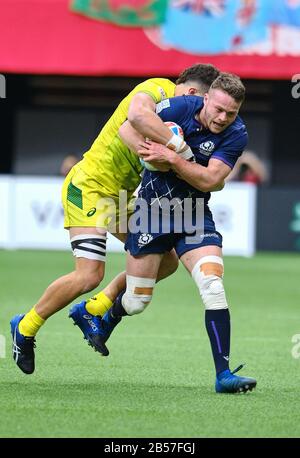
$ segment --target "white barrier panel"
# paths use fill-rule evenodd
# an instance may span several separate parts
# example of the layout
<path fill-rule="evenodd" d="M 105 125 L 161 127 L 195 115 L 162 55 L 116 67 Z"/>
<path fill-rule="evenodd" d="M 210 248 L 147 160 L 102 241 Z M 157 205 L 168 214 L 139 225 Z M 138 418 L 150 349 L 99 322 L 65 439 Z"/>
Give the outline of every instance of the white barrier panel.
<path fill-rule="evenodd" d="M 62 179 L 57 177 L 18 177 L 2 176 L 0 180 L 0 213 L 1 217 L 0 232 L 0 247 L 5 248 L 66 249 L 70 249 L 68 233 L 63 227 L 63 212 L 61 204 L 61 193 Z M 224 236 L 224 254 L 235 255 L 251 256 L 255 250 L 255 219 L 256 191 L 255 186 L 241 183 L 227 184 L 223 191 L 213 194 L 210 203 L 217 229 Z M 123 244 L 110 234 L 108 240 L 108 251 L 123 251 Z"/>
<path fill-rule="evenodd" d="M 70 248 L 68 231 L 63 228 L 63 209 L 61 203 L 61 191 L 63 179 L 58 177 L 38 177 L 34 176 L 18 177 L 4 176 L 0 178 L 0 213 L 1 217 L 0 232 L 0 248 L 22 248 L 45 249 L 69 250 Z M 109 251 L 123 251 L 123 244 L 109 233 L 107 245 Z"/>
<path fill-rule="evenodd" d="M 63 211 L 60 199 L 61 193 L 62 179 L 54 177 L 52 178 L 28 177 L 17 177 L 15 184 L 15 207 L 16 211 L 15 218 L 15 243 L 16 247 L 21 248 L 58 249 L 65 249 L 69 248 L 69 242 L 68 231 L 64 230 L 63 225 Z"/>
<path fill-rule="evenodd" d="M 0 247 L 8 247 L 10 243 L 10 240 L 12 236 L 10 233 L 11 227 L 10 228 L 11 218 L 12 218 L 11 213 L 13 210 L 12 205 L 11 207 L 12 199 L 11 192 L 13 192 L 11 188 L 11 181 L 12 179 L 8 176 L 0 177 Z"/>
<path fill-rule="evenodd" d="M 212 193 L 211 199 L 209 203 L 217 229 L 223 235 L 223 253 L 226 255 L 235 255 L 252 256 L 255 252 L 256 205 L 256 186 L 251 184 L 238 183 L 228 183 L 221 192 Z"/>

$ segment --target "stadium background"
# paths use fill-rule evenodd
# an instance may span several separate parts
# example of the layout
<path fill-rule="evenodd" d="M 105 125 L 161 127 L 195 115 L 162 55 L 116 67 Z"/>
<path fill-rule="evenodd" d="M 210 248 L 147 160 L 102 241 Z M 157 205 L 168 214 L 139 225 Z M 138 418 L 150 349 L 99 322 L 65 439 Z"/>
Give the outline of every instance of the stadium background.
<path fill-rule="evenodd" d="M 0 230 L 1 342 L 0 363 L 2 375 L 0 437 L 299 437 L 300 429 L 297 419 L 297 382 L 300 354 L 295 346 L 300 338 L 299 302 L 300 198 L 299 172 L 300 168 L 299 142 L 300 96 L 296 86 L 300 76 L 300 2 L 257 0 L 247 2 L 235 0 L 220 2 L 150 2 L 161 8 L 167 7 L 162 16 L 153 14 L 152 27 L 147 29 L 140 14 L 122 15 L 122 3 L 136 10 L 146 2 L 107 2 L 115 14 L 96 20 L 73 11 L 75 7 L 90 8 L 90 1 L 71 2 L 66 0 L 2 0 L 0 7 L 0 66 L 1 78 L 0 120 L 1 124 L 0 199 L 1 221 Z M 249 147 L 265 162 L 269 178 L 263 185 L 233 184 L 251 192 L 254 203 L 247 220 L 241 215 L 235 224 L 245 236 L 252 231 L 250 247 L 234 254 L 254 255 L 250 257 L 227 257 L 225 283 L 232 309 L 233 324 L 232 361 L 247 360 L 247 371 L 258 378 L 258 391 L 244 398 L 220 399 L 214 395 L 212 365 L 197 292 L 183 270 L 159 286 L 151 310 L 122 327 L 111 341 L 112 355 L 105 361 L 92 354 L 66 319 L 67 310 L 50 319 L 38 337 L 37 374 L 29 378 L 17 372 L 10 358 L 8 322 L 13 313 L 27 310 L 52 280 L 72 268 L 72 256 L 66 252 L 28 250 L 37 246 L 46 248 L 62 222 L 60 209 L 51 206 L 53 195 L 37 196 L 31 184 L 45 178 L 60 189 L 60 167 L 65 155 L 74 154 L 80 157 L 88 148 L 121 99 L 138 83 L 151 76 L 174 78 L 184 68 L 196 62 L 211 62 L 223 70 L 235 72 L 242 77 L 247 89 L 247 97 L 241 112 L 250 133 Z M 124 254 L 110 253 L 105 282 L 124 267 Z M 231 9 L 247 16 L 244 24 L 234 20 Z M 198 26 L 193 35 L 184 33 L 189 21 Z M 202 44 L 200 30 L 211 38 L 207 50 Z M 182 47 L 170 42 L 175 35 L 182 36 Z M 95 408 L 91 417 L 86 404 L 91 397 Z M 220 34 L 218 21 L 222 15 L 225 26 Z M 270 8 L 275 10 L 273 19 L 264 15 Z M 36 244 L 37 237 L 46 244 Z M 241 420 L 236 425 L 235 414 Z"/>

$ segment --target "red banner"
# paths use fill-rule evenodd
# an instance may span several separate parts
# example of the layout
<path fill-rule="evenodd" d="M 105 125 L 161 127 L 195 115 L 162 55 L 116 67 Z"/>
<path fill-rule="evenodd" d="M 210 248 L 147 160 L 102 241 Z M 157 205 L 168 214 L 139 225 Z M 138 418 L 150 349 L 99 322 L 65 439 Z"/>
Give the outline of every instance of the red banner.
<path fill-rule="evenodd" d="M 164 76 L 175 76 L 184 68 L 198 62 L 211 62 L 224 71 L 234 72 L 245 78 L 291 79 L 292 75 L 300 72 L 300 55 L 289 55 L 293 43 L 287 48 L 281 48 L 277 54 L 264 50 L 260 53 L 208 55 L 189 54 L 162 46 L 158 30 L 146 33 L 144 29 L 124 28 L 88 19 L 73 13 L 69 10 L 69 0 L 0 0 L 0 72 L 49 74 L 92 75 Z M 273 35 L 284 34 L 284 30 L 278 32 L 274 26 Z"/>

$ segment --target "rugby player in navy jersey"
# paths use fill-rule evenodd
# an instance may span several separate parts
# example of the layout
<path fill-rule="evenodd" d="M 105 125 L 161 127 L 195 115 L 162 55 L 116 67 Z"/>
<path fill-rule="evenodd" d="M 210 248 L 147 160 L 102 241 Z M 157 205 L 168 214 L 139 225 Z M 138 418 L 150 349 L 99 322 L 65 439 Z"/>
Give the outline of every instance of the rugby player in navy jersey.
<path fill-rule="evenodd" d="M 119 295 L 114 305 L 103 317 L 102 336 L 105 343 L 114 328 L 125 315 L 133 315 L 142 312 L 151 301 L 159 267 L 163 254 L 175 248 L 180 260 L 192 276 L 198 288 L 205 307 L 205 324 L 210 341 L 216 370 L 216 392 L 221 393 L 247 392 L 256 386 L 256 379 L 234 375 L 242 366 L 231 372 L 229 366 L 230 340 L 230 317 L 223 282 L 222 236 L 216 229 L 208 204 L 211 191 L 222 187 L 225 179 L 229 174 L 246 146 L 248 137 L 246 128 L 238 114 L 245 96 L 245 89 L 240 79 L 234 75 L 222 73 L 213 83 L 205 97 L 183 96 L 165 100 L 157 105 L 157 112 L 163 121 L 173 121 L 183 128 L 185 141 L 194 154 L 194 161 L 188 161 L 167 147 L 150 141 L 143 141 L 130 125 L 125 123 L 120 130 L 120 135 L 129 146 L 140 154 L 145 162 L 149 162 L 157 168 L 170 169 L 166 172 L 145 170 L 139 196 L 146 203 L 147 223 L 146 231 L 130 231 L 125 246 L 127 252 L 126 291 Z M 170 229 L 167 234 L 160 223 L 153 231 L 151 209 L 155 203 L 162 203 L 164 198 L 172 202 L 172 210 L 169 214 Z M 189 230 L 184 225 L 179 233 L 175 226 L 175 208 L 182 207 L 184 216 L 186 199 L 192 200 Z M 204 207 L 204 227 L 201 235 L 197 234 L 197 209 L 199 202 Z M 157 205 L 158 211 L 164 219 L 162 205 Z M 196 221 L 193 234 L 190 229 Z M 136 214 L 141 210 L 137 203 Z"/>
<path fill-rule="evenodd" d="M 176 84 L 165 78 L 151 78 L 139 84 L 123 99 L 101 131 L 93 144 L 82 160 L 76 164 L 65 179 L 62 195 L 65 213 L 65 227 L 69 229 L 75 261 L 75 271 L 56 280 L 49 286 L 36 304 L 25 314 L 15 315 L 11 321 L 11 331 L 13 342 L 12 350 L 13 358 L 19 368 L 26 374 L 32 374 L 35 369 L 35 337 L 41 328 L 51 316 L 76 297 L 94 288 L 104 276 L 106 253 L 106 232 L 110 231 L 124 242 L 126 229 L 126 221 L 122 228 L 119 222 L 130 215 L 133 194 L 141 179 L 140 174 L 143 168 L 138 157 L 121 140 L 117 131 L 127 118 L 133 127 L 143 135 L 166 145 L 171 135 L 170 131 L 155 112 L 157 103 L 168 98 L 184 94 L 202 95 L 206 93 L 210 85 L 219 74 L 219 70 L 210 64 L 196 64 L 182 72 L 177 79 Z M 89 300 L 85 300 L 73 306 L 69 316 L 80 329 L 88 343 L 97 351 L 103 354 L 108 352 L 98 338 L 98 328 L 101 324 L 101 318 L 112 305 L 117 296 L 126 286 L 126 273 L 122 272 L 106 286 L 104 290 L 95 295 Z M 178 259 L 173 249 L 161 264 L 158 280 L 172 274 L 177 269 Z M 179 143 L 173 145 L 176 151 L 186 147 L 185 142 L 175 136 Z M 122 202 L 124 195 L 126 200 L 124 209 Z"/>

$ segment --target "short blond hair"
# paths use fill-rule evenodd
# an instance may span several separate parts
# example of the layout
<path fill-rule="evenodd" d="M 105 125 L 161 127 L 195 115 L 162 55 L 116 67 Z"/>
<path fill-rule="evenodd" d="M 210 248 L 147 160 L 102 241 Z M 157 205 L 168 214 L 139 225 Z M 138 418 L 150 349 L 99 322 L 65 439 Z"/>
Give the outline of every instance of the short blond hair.
<path fill-rule="evenodd" d="M 243 102 L 245 98 L 245 94 L 246 90 L 241 80 L 237 75 L 225 72 L 221 72 L 219 76 L 214 80 L 209 89 L 217 89 L 221 90 L 229 95 L 237 102 Z"/>

